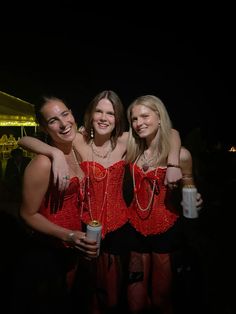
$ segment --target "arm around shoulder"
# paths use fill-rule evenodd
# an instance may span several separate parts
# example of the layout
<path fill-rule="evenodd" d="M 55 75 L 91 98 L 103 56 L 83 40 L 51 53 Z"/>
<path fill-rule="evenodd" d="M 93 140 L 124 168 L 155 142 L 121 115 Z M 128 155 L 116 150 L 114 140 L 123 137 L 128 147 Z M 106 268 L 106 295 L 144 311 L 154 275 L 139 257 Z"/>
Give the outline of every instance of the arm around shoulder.
<path fill-rule="evenodd" d="M 47 156 L 52 159 L 52 163 L 53 179 L 55 185 L 58 184 L 59 191 L 64 189 L 67 188 L 68 184 L 67 180 L 63 180 L 63 177 L 68 176 L 69 171 L 67 163 L 65 157 L 64 153 L 59 149 L 48 144 L 43 142 L 40 140 L 36 138 L 28 136 L 25 136 L 19 140 L 19 145 L 25 148 L 26 149 L 38 154 L 41 154 Z"/>
<path fill-rule="evenodd" d="M 48 156 L 49 158 L 53 158 L 55 153 L 60 149 L 58 149 L 34 137 L 28 136 L 23 136 L 18 142 L 19 145 L 25 149 L 33 152 L 37 154 L 42 154 Z"/>

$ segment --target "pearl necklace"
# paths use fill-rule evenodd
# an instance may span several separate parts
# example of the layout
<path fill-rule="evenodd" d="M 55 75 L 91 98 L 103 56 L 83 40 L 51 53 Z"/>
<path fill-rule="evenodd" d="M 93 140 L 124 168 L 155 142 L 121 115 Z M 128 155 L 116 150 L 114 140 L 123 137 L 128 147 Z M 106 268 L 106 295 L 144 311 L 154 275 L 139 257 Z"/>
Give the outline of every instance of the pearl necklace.
<path fill-rule="evenodd" d="M 91 220 L 97 220 L 101 222 L 102 221 L 102 217 L 107 199 L 108 192 L 109 178 L 109 167 L 105 168 L 105 174 L 101 176 L 97 176 L 96 173 L 96 163 L 94 159 L 94 155 L 101 158 L 107 158 L 107 166 L 109 163 L 109 161 L 112 150 L 112 146 L 110 145 L 110 147 L 108 151 L 103 156 L 99 155 L 99 157 L 97 153 L 93 148 L 93 141 L 91 141 L 92 157 L 92 171 L 93 177 L 98 183 L 106 178 L 106 181 L 105 190 L 102 203 L 99 217 L 96 217 L 96 219 L 95 218 L 92 213 L 91 199 L 90 188 L 91 184 L 90 183 L 90 165 L 88 160 L 87 163 L 87 170 L 86 183 L 86 187 L 88 203 L 88 209 L 90 217 Z M 108 145 L 112 143 L 109 140 Z"/>
<path fill-rule="evenodd" d="M 82 215 L 84 206 L 85 192 L 85 182 L 84 177 L 82 178 L 81 179 L 78 175 L 79 181 L 80 179 L 79 192 L 79 199 L 81 202 L 81 217 Z M 72 147 L 72 154 L 76 165 L 80 167 L 80 163 L 79 162 L 76 154 L 75 151 L 74 147 Z"/>
<path fill-rule="evenodd" d="M 134 163 L 133 164 L 132 171 L 133 185 L 135 197 L 136 203 L 140 211 L 146 211 L 150 209 L 154 196 L 156 185 L 156 180 L 154 180 L 152 189 L 151 196 L 149 199 L 149 201 L 147 207 L 143 208 L 140 203 L 138 199 L 137 191 L 136 186 L 135 176 L 134 172 L 134 168 L 137 163 L 138 159 L 139 160 L 141 156 L 140 154 L 136 159 Z M 155 172 L 155 178 L 157 173 L 158 167 L 156 167 Z"/>
<path fill-rule="evenodd" d="M 94 150 L 92 148 L 92 154 L 93 170 L 93 175 L 96 180 L 99 181 L 103 180 L 107 175 L 108 171 L 108 168 L 106 168 L 105 173 L 103 176 L 99 176 L 99 177 L 96 175 L 95 166 L 94 154 Z M 104 159 L 107 158 L 106 163 L 108 165 L 109 165 L 109 161 L 111 153 L 111 152 L 110 148 L 109 151 L 103 156 L 105 157 L 100 157 Z M 96 153 L 95 154 L 97 157 Z"/>
<path fill-rule="evenodd" d="M 92 153 L 98 157 L 103 159 L 107 158 L 108 154 L 111 153 L 112 149 L 111 141 L 110 140 L 108 141 L 106 146 L 101 148 L 103 149 L 102 150 L 106 149 L 108 146 L 108 150 L 103 153 L 105 154 L 101 154 L 101 152 L 97 151 L 98 150 L 94 147 L 96 146 L 94 143 L 93 138 L 90 143 L 91 149 L 92 149 Z"/>
<path fill-rule="evenodd" d="M 145 173 L 151 166 L 152 168 L 152 164 L 151 162 L 153 161 L 154 157 L 153 157 L 149 159 L 146 157 L 145 152 L 144 150 L 141 156 L 141 160 L 143 161 L 142 168 Z"/>
<path fill-rule="evenodd" d="M 100 222 L 102 221 L 102 217 L 104 210 L 105 204 L 107 200 L 108 191 L 109 179 L 109 168 L 106 168 L 105 175 L 100 178 L 101 177 L 97 178 L 95 175 L 94 170 L 94 166 L 95 164 L 93 160 L 93 174 L 94 178 L 96 181 L 100 181 L 107 177 L 106 182 L 104 195 L 101 207 L 101 209 L 99 217 L 96 217 L 97 219 L 94 218 L 92 212 L 91 206 L 90 191 L 90 166 L 88 161 L 87 166 L 87 187 L 86 185 L 87 190 L 88 204 L 88 208 L 91 221 L 92 220 L 97 220 Z"/>
<path fill-rule="evenodd" d="M 78 160 L 77 155 L 73 146 L 72 147 L 71 160 L 68 164 L 69 167 L 75 175 L 76 176 L 78 177 L 80 181 L 82 180 L 84 176 L 82 171 L 80 167 L 80 164 Z"/>
<path fill-rule="evenodd" d="M 76 165 L 80 165 L 79 164 L 75 151 L 73 146 L 72 149 L 72 154 Z"/>
<path fill-rule="evenodd" d="M 68 155 L 65 155 L 66 160 L 67 164 L 71 171 L 70 170 L 71 175 L 77 175 L 78 173 L 78 166 L 80 169 L 80 165 L 75 151 L 73 145 L 71 151 Z"/>

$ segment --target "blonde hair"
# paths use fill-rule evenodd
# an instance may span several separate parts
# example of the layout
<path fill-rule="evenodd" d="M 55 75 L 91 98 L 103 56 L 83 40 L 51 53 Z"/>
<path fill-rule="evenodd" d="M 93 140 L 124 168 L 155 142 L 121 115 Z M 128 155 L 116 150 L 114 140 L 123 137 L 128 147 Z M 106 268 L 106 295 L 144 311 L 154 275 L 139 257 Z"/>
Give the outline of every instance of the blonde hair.
<path fill-rule="evenodd" d="M 152 95 L 145 95 L 139 97 L 131 103 L 127 110 L 127 116 L 129 123 L 129 134 L 128 141 L 126 158 L 127 162 L 134 162 L 138 156 L 142 154 L 146 147 L 146 142 L 144 138 L 140 138 L 136 133 L 132 126 L 132 109 L 138 105 L 142 105 L 150 109 L 155 112 L 158 116 L 160 120 L 160 125 L 158 129 L 158 135 L 156 139 L 157 154 L 154 158 L 154 161 L 158 167 L 158 165 L 165 165 L 169 153 L 170 147 L 169 141 L 172 124 L 164 103 L 157 97 Z"/>

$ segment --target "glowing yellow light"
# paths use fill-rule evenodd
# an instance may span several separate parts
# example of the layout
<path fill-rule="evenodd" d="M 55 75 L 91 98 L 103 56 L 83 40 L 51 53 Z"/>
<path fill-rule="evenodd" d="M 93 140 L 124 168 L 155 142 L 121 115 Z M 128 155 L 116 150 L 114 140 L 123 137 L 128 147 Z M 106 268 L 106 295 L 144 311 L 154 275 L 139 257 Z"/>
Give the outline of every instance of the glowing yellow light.
<path fill-rule="evenodd" d="M 32 126 L 34 127 L 38 125 L 35 120 L 34 107 L 33 105 L 18 98 L 8 94 L 1 91 L 0 92 L 0 126 Z"/>
<path fill-rule="evenodd" d="M 232 146 L 229 150 L 229 152 L 236 152 L 236 146 Z"/>
<path fill-rule="evenodd" d="M 35 118 L 32 116 L 14 116 L 8 115 L 10 116 L 4 115 L 0 115 L 0 126 L 35 126 L 39 125 L 35 122 Z"/>

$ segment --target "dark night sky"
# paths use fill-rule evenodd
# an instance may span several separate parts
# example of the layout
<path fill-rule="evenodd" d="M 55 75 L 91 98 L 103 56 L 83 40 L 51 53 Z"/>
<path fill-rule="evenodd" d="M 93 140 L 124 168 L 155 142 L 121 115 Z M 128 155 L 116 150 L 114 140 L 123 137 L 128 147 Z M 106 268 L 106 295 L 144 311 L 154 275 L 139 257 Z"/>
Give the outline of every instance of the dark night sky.
<path fill-rule="evenodd" d="M 235 144 L 235 131 L 233 111 L 234 103 L 233 93 L 235 65 L 234 55 L 235 35 L 230 17 L 224 16 L 227 22 L 222 24 L 222 16 L 215 15 L 211 20 L 208 15 L 194 17 L 190 14 L 184 21 L 180 16 L 174 20 L 160 20 L 160 14 L 153 13 L 151 8 L 140 14 L 127 14 L 99 13 L 94 10 L 80 11 L 67 10 L 53 15 L 46 11 L 40 17 L 40 23 L 32 23 L 34 16 L 26 23 L 20 23 L 10 28 L 8 24 L 1 27 L 0 76 L 0 90 L 4 91 L 32 103 L 38 95 L 47 92 L 66 99 L 71 105 L 75 115 L 80 121 L 87 104 L 97 93 L 104 89 L 113 89 L 119 94 L 125 106 L 137 96 L 145 94 L 155 94 L 163 100 L 169 112 L 175 127 L 180 131 L 182 136 L 200 124 L 204 132 L 216 134 L 229 144 Z"/>

